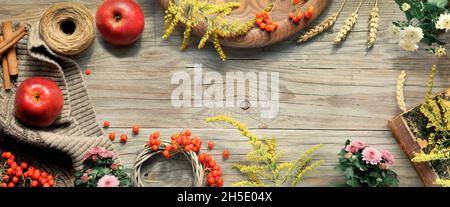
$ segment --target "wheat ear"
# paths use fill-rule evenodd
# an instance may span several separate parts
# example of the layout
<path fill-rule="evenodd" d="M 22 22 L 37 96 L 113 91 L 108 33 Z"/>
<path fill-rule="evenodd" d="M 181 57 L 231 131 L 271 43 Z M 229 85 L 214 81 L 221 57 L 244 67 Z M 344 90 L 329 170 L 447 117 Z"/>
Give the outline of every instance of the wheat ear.
<path fill-rule="evenodd" d="M 335 23 L 343 8 L 346 2 L 346 0 L 344 0 L 342 3 L 340 8 L 338 12 L 330 16 L 323 21 L 319 24 L 305 32 L 304 34 L 299 37 L 297 43 L 302 43 L 307 41 L 315 37 L 321 33 L 332 27 Z"/>
<path fill-rule="evenodd" d="M 373 9 L 371 11 L 369 18 L 369 30 L 367 46 L 369 49 L 373 47 L 375 45 L 377 38 L 378 29 L 379 25 L 379 15 L 378 0 L 375 0 L 375 5 Z"/>
<path fill-rule="evenodd" d="M 358 14 L 362 4 L 362 0 L 361 0 L 358 7 L 356 9 L 352 14 L 351 16 L 347 18 L 337 35 L 335 39 L 336 44 L 337 43 L 340 43 L 344 41 L 347 37 L 350 32 L 354 27 L 357 22 L 359 15 L 360 14 Z"/>
<path fill-rule="evenodd" d="M 404 71 L 402 71 L 398 77 L 397 81 L 396 90 L 396 94 L 397 104 L 400 109 L 404 112 L 406 112 L 406 105 L 404 97 L 404 86 L 406 79 L 406 72 Z"/>

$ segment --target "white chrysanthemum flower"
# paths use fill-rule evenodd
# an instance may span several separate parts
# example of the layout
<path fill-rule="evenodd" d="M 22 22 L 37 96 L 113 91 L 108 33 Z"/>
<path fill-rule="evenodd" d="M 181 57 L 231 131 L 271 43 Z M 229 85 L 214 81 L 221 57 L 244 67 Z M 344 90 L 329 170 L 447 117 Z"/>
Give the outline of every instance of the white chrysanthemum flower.
<path fill-rule="evenodd" d="M 419 47 L 418 46 L 416 42 L 413 42 L 405 40 L 400 40 L 399 45 L 401 48 L 407 51 L 413 52 L 418 50 Z"/>
<path fill-rule="evenodd" d="M 417 27 L 409 26 L 400 31 L 400 36 L 401 40 L 416 43 L 420 42 L 423 38 L 424 36 L 424 34 L 421 28 Z"/>
<path fill-rule="evenodd" d="M 397 25 L 392 24 L 389 28 L 389 32 L 395 39 L 399 40 L 400 38 L 400 36 L 401 28 L 396 26 Z"/>
<path fill-rule="evenodd" d="M 405 12 L 411 9 L 411 5 L 405 2 L 406 3 L 403 3 L 401 7 L 403 9 L 401 10 Z"/>
<path fill-rule="evenodd" d="M 441 46 L 437 47 L 435 50 L 435 54 L 437 57 L 441 57 L 446 56 L 446 48 L 445 48 Z"/>
<path fill-rule="evenodd" d="M 445 29 L 446 31 L 450 30 L 450 14 L 441 14 L 436 24 L 436 28 L 439 29 Z"/>

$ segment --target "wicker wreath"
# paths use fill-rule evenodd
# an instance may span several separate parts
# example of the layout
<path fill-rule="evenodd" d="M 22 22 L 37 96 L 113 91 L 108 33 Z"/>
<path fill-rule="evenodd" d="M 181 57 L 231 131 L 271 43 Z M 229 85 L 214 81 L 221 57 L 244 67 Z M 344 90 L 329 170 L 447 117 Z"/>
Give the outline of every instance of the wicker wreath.
<path fill-rule="evenodd" d="M 165 148 L 163 146 L 171 144 L 168 142 L 163 142 L 157 151 L 153 150 L 146 145 L 144 149 L 138 156 L 134 164 L 133 171 L 131 176 L 132 182 L 133 187 L 144 187 L 144 183 L 142 179 L 142 174 L 141 170 L 145 163 L 151 158 L 163 152 Z M 193 150 L 188 152 L 181 150 L 176 153 L 181 153 L 191 162 L 193 174 L 194 176 L 194 180 L 192 184 L 193 187 L 203 187 L 204 183 L 205 170 L 203 166 L 199 161 L 198 156 Z"/>

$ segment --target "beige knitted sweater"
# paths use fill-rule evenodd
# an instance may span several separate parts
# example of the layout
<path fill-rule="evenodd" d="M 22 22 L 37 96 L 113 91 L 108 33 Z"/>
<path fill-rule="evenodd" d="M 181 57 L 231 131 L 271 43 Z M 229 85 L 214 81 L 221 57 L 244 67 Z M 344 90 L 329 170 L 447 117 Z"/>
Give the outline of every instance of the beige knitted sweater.
<path fill-rule="evenodd" d="M 96 146 L 101 146 L 111 150 L 111 142 L 104 136 L 103 132 L 96 119 L 96 115 L 86 89 L 80 68 L 73 60 L 58 55 L 52 52 L 40 38 L 37 26 L 29 26 L 29 35 L 22 39 L 17 46 L 17 54 L 20 73 L 14 87 L 11 91 L 5 91 L 1 86 L 0 91 L 0 150 L 12 151 L 19 160 L 25 160 L 38 167 L 51 172 L 56 176 L 56 186 L 73 186 L 73 175 L 75 170 L 81 168 L 83 155 L 86 151 Z M 15 90 L 22 81 L 33 76 L 45 77 L 56 82 L 63 92 L 65 99 L 65 105 L 62 113 L 54 125 L 47 129 L 38 131 L 23 126 L 14 116 L 14 110 Z"/>

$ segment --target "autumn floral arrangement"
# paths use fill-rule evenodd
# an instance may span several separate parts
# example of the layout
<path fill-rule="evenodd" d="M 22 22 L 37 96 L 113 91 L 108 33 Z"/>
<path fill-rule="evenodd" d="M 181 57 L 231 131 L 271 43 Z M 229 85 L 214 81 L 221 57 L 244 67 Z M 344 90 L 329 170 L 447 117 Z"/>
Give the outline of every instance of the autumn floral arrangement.
<path fill-rule="evenodd" d="M 75 181 L 75 187 L 130 187 L 130 179 L 124 169 L 123 166 L 115 162 L 115 154 L 113 151 L 109 151 L 104 148 L 100 147 L 96 147 L 85 153 L 84 158 L 83 168 L 75 173 L 76 180 Z"/>
<path fill-rule="evenodd" d="M 406 16 L 406 21 L 400 21 L 394 22 L 390 30 L 392 34 L 398 41 L 399 46 L 404 50 L 413 52 L 419 50 L 419 41 L 429 46 L 425 49 L 434 55 L 441 57 L 446 55 L 446 48 L 442 46 L 446 44 L 443 40 L 439 39 L 439 35 L 446 32 L 450 29 L 450 15 L 448 10 L 449 4 L 448 0 L 396 0 L 397 3 Z"/>
<path fill-rule="evenodd" d="M 357 140 L 351 141 L 347 140 L 344 147 L 338 155 L 339 157 L 339 161 L 337 168 L 343 171 L 347 180 L 345 185 L 352 187 L 394 187 L 398 186 L 399 182 L 397 178 L 397 174 L 389 168 L 395 163 L 395 160 L 391 153 L 385 150 L 380 151 L 374 148 L 369 146 L 362 142 Z"/>
<path fill-rule="evenodd" d="M 253 149 L 247 156 L 249 162 L 246 164 L 234 164 L 234 168 L 237 169 L 249 179 L 232 184 L 237 187 L 263 187 L 276 186 L 274 187 L 284 186 L 287 181 L 290 186 L 297 186 L 307 174 L 313 171 L 325 162 L 321 160 L 313 162 L 312 154 L 323 146 L 321 145 L 317 145 L 309 149 L 293 161 L 282 161 L 282 157 L 283 153 L 277 149 L 277 141 L 275 138 L 269 139 L 265 138 L 261 139 L 250 131 L 245 125 L 227 116 L 219 116 L 215 117 L 207 118 L 207 122 L 225 122 L 237 128 L 243 136 L 249 138 L 249 143 Z"/>

